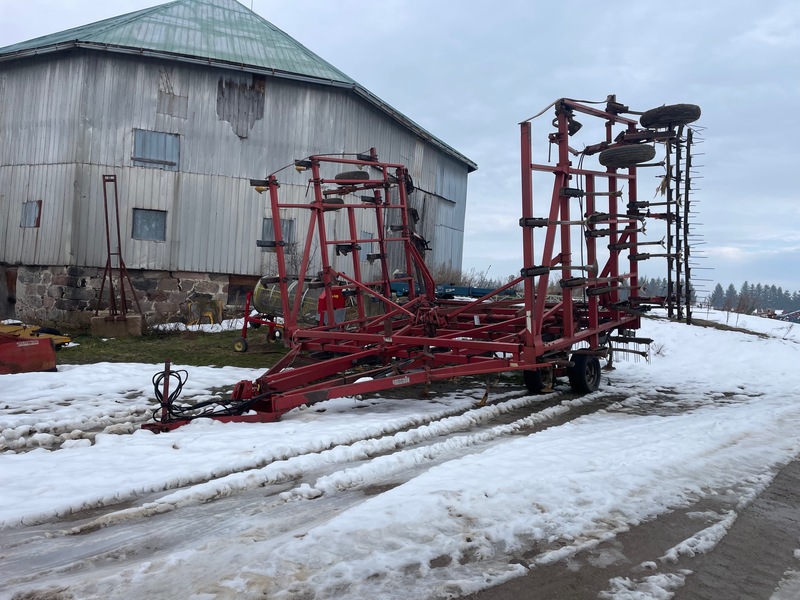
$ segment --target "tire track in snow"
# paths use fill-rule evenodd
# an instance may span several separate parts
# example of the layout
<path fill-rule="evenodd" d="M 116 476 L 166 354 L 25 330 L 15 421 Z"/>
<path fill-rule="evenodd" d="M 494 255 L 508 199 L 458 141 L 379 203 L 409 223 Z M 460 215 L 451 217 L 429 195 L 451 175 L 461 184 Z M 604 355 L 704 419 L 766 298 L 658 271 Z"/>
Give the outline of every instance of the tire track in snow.
<path fill-rule="evenodd" d="M 439 421 L 448 417 L 472 412 L 476 409 L 462 406 L 446 407 L 434 412 L 389 418 L 382 423 L 369 426 L 358 431 L 328 436 L 324 441 L 316 441 L 292 447 L 284 446 L 239 462 L 234 466 L 222 464 L 208 471 L 188 477 L 175 477 L 151 486 L 117 490 L 113 496 L 101 495 L 84 499 L 80 505 L 68 505 L 58 506 L 45 513 L 41 512 L 23 515 L 18 522 L 0 522 L 0 529 L 18 524 L 37 525 L 59 520 L 80 520 L 90 517 L 92 513 L 105 510 L 109 507 L 132 502 L 147 496 L 153 496 L 173 490 L 190 487 L 240 473 L 246 473 L 280 461 L 315 454 L 341 446 L 347 446 L 357 442 L 405 431 Z M 519 390 L 497 395 L 498 399 L 513 397 L 527 397 L 529 402 L 537 402 L 548 397 L 522 396 Z M 468 397 L 472 394 L 483 393 L 469 388 L 458 394 Z M 491 414 L 476 418 L 491 418 Z M 126 433 L 121 431 L 113 433 Z"/>
<path fill-rule="evenodd" d="M 368 460 L 385 455 L 394 456 L 399 449 L 428 443 L 435 438 L 469 431 L 486 426 L 499 417 L 540 403 L 545 404 L 559 397 L 560 393 L 538 396 L 520 395 L 517 390 L 500 395 L 511 399 L 476 408 L 441 411 L 461 413 L 435 417 L 426 423 L 370 438 L 357 438 L 353 441 L 340 443 L 324 450 L 301 453 L 271 462 L 266 465 L 241 469 L 175 490 L 150 502 L 105 514 L 66 531 L 71 534 L 83 533 L 119 522 L 170 512 L 182 507 L 229 497 L 257 488 L 297 480 L 338 465 Z M 300 486 L 294 496 L 313 497 L 320 496 L 306 484 Z M 548 415 L 539 421 L 566 412 L 548 413 L 546 408 L 541 412 Z M 504 426 L 508 432 L 520 431 L 521 426 Z"/>
<path fill-rule="evenodd" d="M 240 529 L 248 531 L 246 537 L 259 536 L 270 538 L 300 535 L 343 510 L 367 500 L 368 495 L 356 491 L 386 482 L 387 477 L 410 479 L 423 468 L 482 449 L 501 438 L 538 428 L 561 425 L 557 418 L 567 416 L 572 419 L 602 408 L 608 395 L 602 393 L 552 404 L 565 394 L 556 393 L 544 396 L 522 396 L 436 420 L 426 424 L 375 439 L 361 440 L 322 451 L 274 462 L 261 468 L 232 474 L 173 492 L 152 502 L 106 514 L 67 530 L 54 530 L 51 525 L 44 531 L 10 530 L 3 541 L 6 552 L 0 559 L 0 570 L 16 573 L 11 584 L 19 585 L 52 577 L 63 583 L 71 573 L 78 579 L 88 571 L 148 560 L 167 554 L 177 545 L 213 534 L 235 535 Z M 218 520 L 216 515 L 226 510 L 255 514 L 260 525 L 255 533 L 243 521 L 232 528 L 229 520 Z M 500 425 L 492 422 L 538 404 L 545 406 L 533 414 Z M 365 464 L 320 475 L 328 468 L 366 460 Z M 285 483 L 304 477 L 316 479 L 313 487 L 307 483 L 288 488 Z M 203 504 L 210 501 L 219 501 L 211 512 Z M 313 498 L 320 500 L 306 503 L 297 500 Z M 447 436 L 445 440 L 431 443 L 436 437 Z M 518 390 L 504 395 L 519 395 Z"/>
<path fill-rule="evenodd" d="M 319 478 L 313 486 L 301 487 L 281 495 L 288 500 L 295 496 L 306 498 L 327 495 L 344 490 L 377 484 L 388 477 L 396 476 L 406 471 L 439 462 L 453 456 L 461 457 L 484 447 L 499 438 L 515 434 L 552 420 L 571 411 L 575 408 L 589 404 L 597 404 L 593 410 L 601 410 L 600 393 L 565 401 L 508 424 L 498 425 L 487 430 L 468 435 L 449 437 L 444 441 L 422 447 L 406 449 L 384 456 L 380 456 L 363 465 L 339 471 Z"/>
<path fill-rule="evenodd" d="M 364 461 L 363 465 L 337 470 L 317 477 L 313 486 L 306 481 L 289 490 L 279 492 L 279 498 L 285 502 L 301 499 L 313 499 L 347 490 L 380 487 L 389 479 L 405 474 L 408 479 L 425 467 L 481 450 L 499 439 L 541 426 L 562 425 L 549 422 L 580 407 L 591 407 L 590 411 L 585 410 L 571 416 L 570 420 L 601 409 L 613 400 L 603 401 L 609 395 L 599 393 L 566 401 L 506 424 L 490 426 L 492 420 L 548 398 L 553 399 L 561 394 L 535 397 L 526 396 L 494 405 L 471 410 L 465 414 L 446 418 L 417 428 L 376 439 L 361 440 L 352 444 L 343 444 L 322 452 L 302 455 L 271 463 L 261 468 L 238 472 L 172 492 L 151 502 L 109 513 L 62 532 L 69 535 L 82 534 L 123 522 L 171 512 L 184 507 L 235 496 L 254 489 L 314 477 L 314 471 L 324 471 L 332 466 Z M 444 441 L 431 443 L 432 438 L 448 436 Z"/>

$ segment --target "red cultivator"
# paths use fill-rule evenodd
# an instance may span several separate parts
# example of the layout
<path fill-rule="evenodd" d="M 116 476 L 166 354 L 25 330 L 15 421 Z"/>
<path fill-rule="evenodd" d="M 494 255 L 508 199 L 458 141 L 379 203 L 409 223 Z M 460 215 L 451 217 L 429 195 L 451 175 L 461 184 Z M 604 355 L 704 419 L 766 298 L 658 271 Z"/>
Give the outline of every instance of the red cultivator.
<path fill-rule="evenodd" d="M 521 123 L 523 269 L 518 278 L 474 302 L 437 298 L 433 280 L 424 262 L 425 240 L 414 232 L 414 213 L 406 202 L 415 189 L 405 165 L 381 162 L 376 154 L 344 156 L 315 155 L 295 162 L 297 171 L 309 171 L 313 201 L 285 202 L 276 175 L 250 183 L 269 195 L 275 238 L 258 244 L 276 254 L 277 274 L 261 280 L 273 290 L 289 352 L 257 380 L 237 382 L 228 400 L 185 406 L 175 404 L 176 393 L 157 389 L 177 375 L 168 368 L 155 384 L 162 403 L 157 421 L 146 426 L 154 430 L 169 430 L 200 416 L 227 421 L 272 422 L 293 408 L 330 399 L 462 376 L 521 370 L 532 393 L 549 388 L 554 377 L 568 375 L 572 388 L 583 393 L 596 390 L 600 382 L 600 358 L 607 357 L 614 343 L 645 342 L 631 335 L 639 326 L 640 314 L 659 299 L 640 297 L 637 277 L 638 237 L 646 217 L 637 209 L 636 165 L 654 158 L 653 142 L 668 140 L 673 130 L 637 129 L 637 121 L 619 115 L 621 106 L 611 99 L 603 111 L 564 98 L 555 103 L 554 131 L 548 138 L 557 151 L 556 164 L 533 164 L 530 121 Z M 602 119 L 606 139 L 578 153 L 570 147 L 570 138 L 580 127 L 574 113 Z M 299 248 L 287 240 L 279 215 L 288 209 L 309 211 L 308 226 Z M 550 200 L 533 204 L 533 173 L 549 173 L 555 176 Z M 583 168 L 584 157 L 596 153 L 606 170 Z M 522 286 L 522 298 L 509 298 L 502 292 Z M 407 297 L 397 298 L 397 287 L 407 288 Z M 569 159 L 582 154 L 578 168 Z M 331 219 L 338 219 L 340 233 L 330 224 Z M 309 325 L 309 313 L 318 319 Z M 574 264 L 575 253 L 583 264 Z M 378 232 L 365 238 L 364 231 Z"/>

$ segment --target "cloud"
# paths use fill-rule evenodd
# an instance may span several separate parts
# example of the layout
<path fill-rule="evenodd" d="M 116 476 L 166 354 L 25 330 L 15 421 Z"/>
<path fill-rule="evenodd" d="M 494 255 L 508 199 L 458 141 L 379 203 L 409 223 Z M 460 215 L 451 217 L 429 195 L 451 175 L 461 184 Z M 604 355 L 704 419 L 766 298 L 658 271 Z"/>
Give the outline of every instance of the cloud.
<path fill-rule="evenodd" d="M 758 45 L 759 44 L 781 49 L 791 49 L 800 46 L 800 39 L 797 34 L 800 24 L 800 9 L 796 2 L 784 4 L 775 9 L 769 4 L 760 5 L 764 11 L 772 8 L 772 12 L 756 20 L 754 26 L 735 40 L 741 42 Z"/>

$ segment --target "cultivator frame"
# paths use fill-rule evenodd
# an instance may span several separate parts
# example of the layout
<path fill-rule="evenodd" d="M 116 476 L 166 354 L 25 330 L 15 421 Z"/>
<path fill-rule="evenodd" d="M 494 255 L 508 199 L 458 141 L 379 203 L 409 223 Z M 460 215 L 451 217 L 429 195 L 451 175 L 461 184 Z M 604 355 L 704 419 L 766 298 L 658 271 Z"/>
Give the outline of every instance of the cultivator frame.
<path fill-rule="evenodd" d="M 533 163 L 531 120 L 521 123 L 521 146 L 523 267 L 518 278 L 480 298 L 471 301 L 436 297 L 434 280 L 424 262 L 425 241 L 415 232 L 407 198 L 415 190 L 406 165 L 381 162 L 373 148 L 368 154 L 338 156 L 315 155 L 294 162 L 296 170 L 311 173 L 309 188 L 314 194 L 310 204 L 284 201 L 277 173 L 251 183 L 258 191 L 268 193 L 272 216 L 286 209 L 305 209 L 311 213 L 303 244 L 298 277 L 287 270 L 287 246 L 280 218 L 273 218 L 275 239 L 258 244 L 276 253 L 277 274 L 263 278 L 261 283 L 280 286 L 283 338 L 289 352 L 257 380 L 237 382 L 228 400 L 181 407 L 163 390 L 160 413 L 147 427 L 157 431 L 170 430 L 198 417 L 212 417 L 224 421 L 269 422 L 299 405 L 456 377 L 521 370 L 531 391 L 549 388 L 554 376 L 569 375 L 571 386 L 580 391 L 593 391 L 599 383 L 599 358 L 608 356 L 613 343 L 650 341 L 632 337 L 644 310 L 664 300 L 642 297 L 638 285 L 638 236 L 644 229 L 645 216 L 637 208 L 636 179 L 642 152 L 620 170 L 618 158 L 606 170 L 583 168 L 584 156 L 611 154 L 663 139 L 668 133 L 637 129 L 637 121 L 621 115 L 612 96 L 604 110 L 564 98 L 555 103 L 554 132 L 547 138 L 557 151 L 555 164 Z M 606 138 L 578 154 L 570 145 L 570 138 L 580 128 L 575 113 L 603 120 Z M 325 290 L 317 326 L 307 327 L 300 314 L 303 290 Z M 554 180 L 547 212 L 534 210 L 534 173 L 552 173 Z M 378 249 L 365 258 L 381 265 L 378 279 L 362 277 L 362 245 Z M 372 211 L 377 236 L 361 238 L 356 211 Z M 332 238 L 325 221 L 341 210 L 346 217 L 347 235 Z M 342 320 L 335 298 L 352 298 L 348 317 Z M 408 298 L 398 299 L 392 290 L 399 283 L 408 285 Z M 501 293 L 522 284 L 522 298 L 506 298 Z M 321 269 L 309 278 L 314 251 L 319 251 Z M 581 265 L 573 261 L 574 246 L 580 247 Z M 351 169 L 330 177 L 328 172 L 332 167 Z M 334 255 L 347 259 L 347 267 L 338 267 Z M 163 375 L 167 383 L 174 374 L 167 368 Z M 551 274 L 560 278 L 554 291 Z M 607 251 L 597 247 L 607 237 Z M 579 166 L 570 162 L 581 154 Z"/>

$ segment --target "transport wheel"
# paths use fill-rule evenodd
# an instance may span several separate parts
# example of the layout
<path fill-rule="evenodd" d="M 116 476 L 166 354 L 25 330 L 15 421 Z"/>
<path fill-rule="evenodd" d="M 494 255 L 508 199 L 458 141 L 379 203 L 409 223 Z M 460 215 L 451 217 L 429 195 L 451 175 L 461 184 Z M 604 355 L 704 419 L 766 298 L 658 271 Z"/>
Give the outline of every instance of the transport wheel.
<path fill-rule="evenodd" d="M 699 106 L 694 104 L 677 104 L 658 107 L 647 111 L 640 116 L 640 125 L 645 128 L 667 128 L 691 123 L 699 119 L 701 115 L 701 110 Z"/>
<path fill-rule="evenodd" d="M 655 156 L 655 148 L 648 145 L 635 144 L 637 145 L 626 145 L 609 148 L 603 151 L 599 155 L 599 161 L 601 165 L 611 168 L 624 168 L 632 166 L 652 160 Z"/>
<path fill-rule="evenodd" d="M 233 344 L 233 348 L 235 352 L 247 352 L 248 344 L 245 338 L 240 338 L 235 340 Z"/>
<path fill-rule="evenodd" d="M 358 170 L 354 171 L 343 172 L 335 175 L 335 180 L 368 180 L 370 179 L 368 171 L 363 170 Z"/>
<path fill-rule="evenodd" d="M 323 204 L 338 205 L 344 205 L 344 199 L 340 197 L 331 197 L 323 199 Z M 336 211 L 341 209 L 338 207 L 328 207 L 324 208 L 324 212 L 332 211 Z"/>
<path fill-rule="evenodd" d="M 601 373 L 599 358 L 588 354 L 573 354 L 570 360 L 575 365 L 568 368 L 567 372 L 570 385 L 573 391 L 579 393 L 590 393 L 598 390 L 600 385 Z"/>
<path fill-rule="evenodd" d="M 554 381 L 552 368 L 541 368 L 543 369 L 527 370 L 523 371 L 523 379 L 528 391 L 532 394 L 537 394 L 552 391 Z"/>

